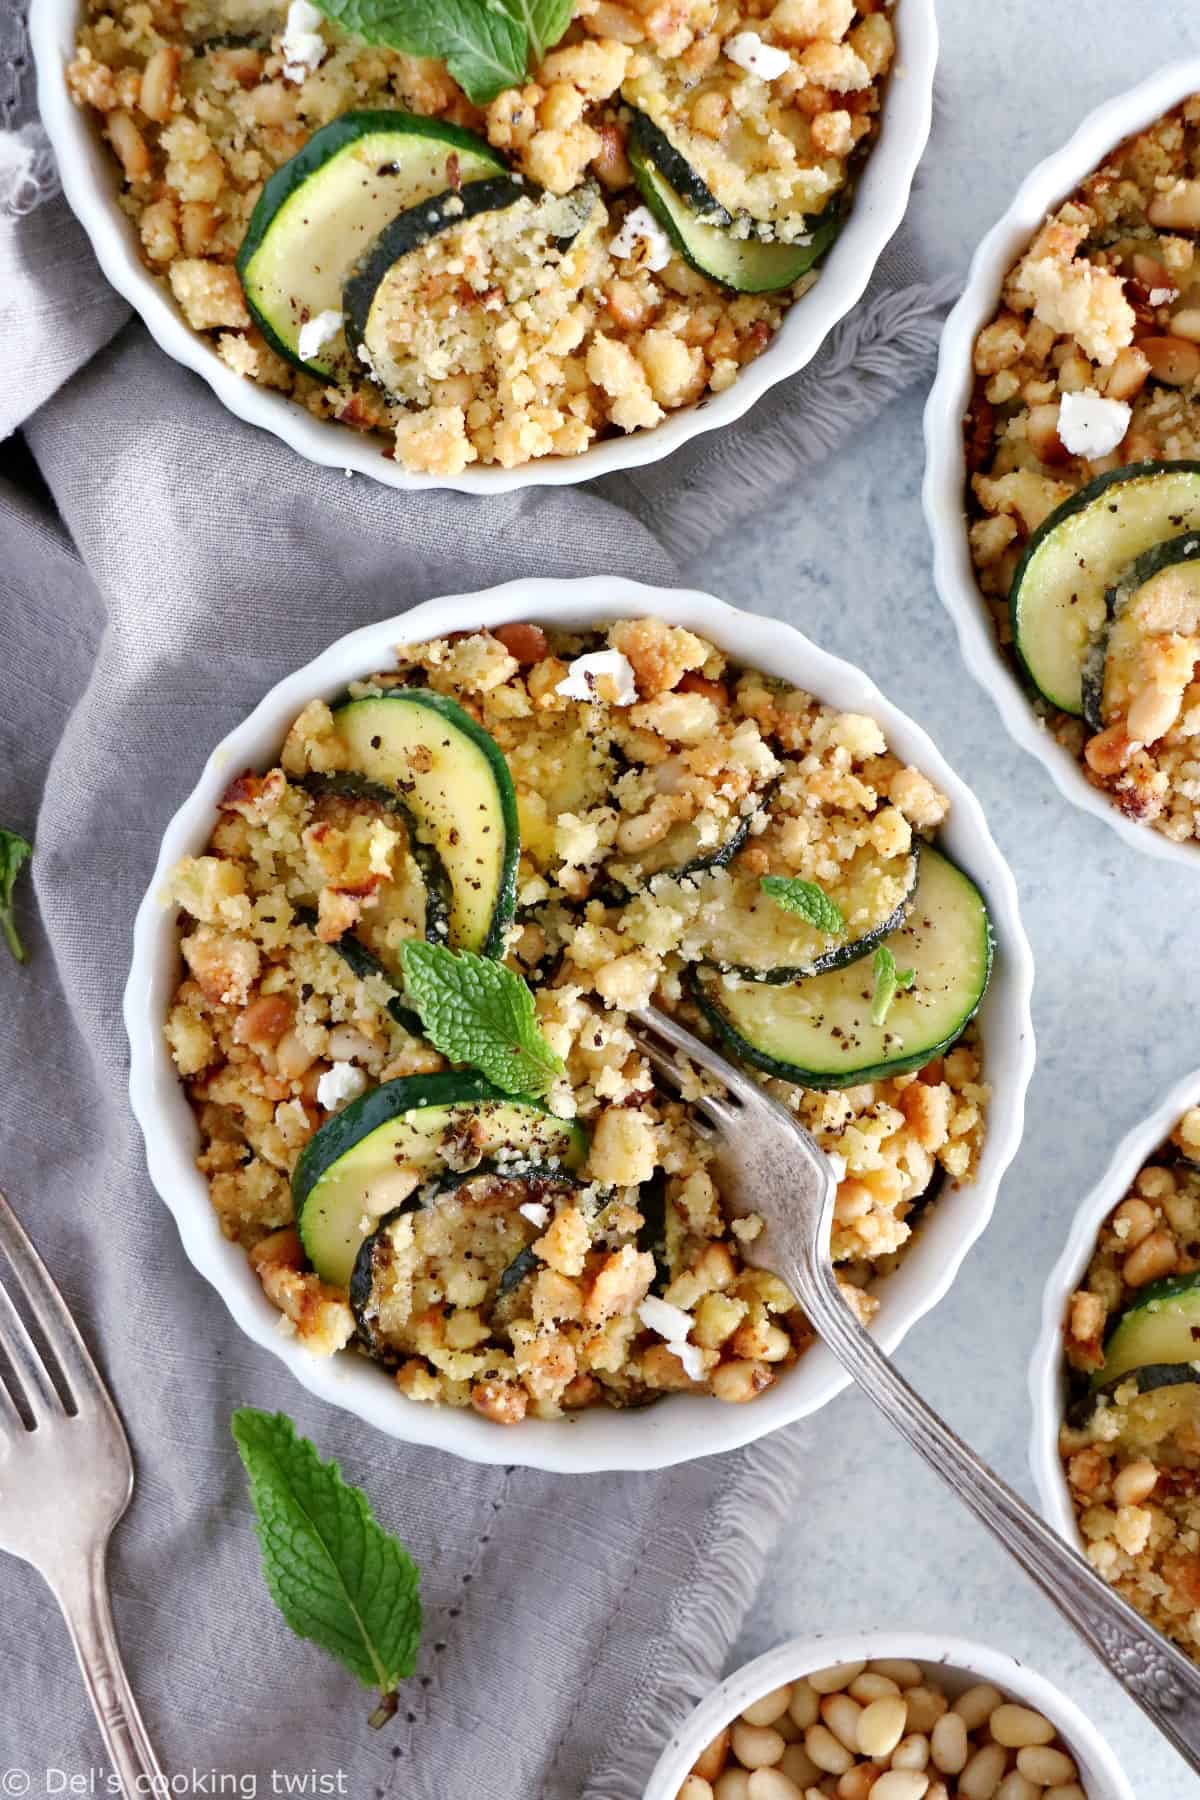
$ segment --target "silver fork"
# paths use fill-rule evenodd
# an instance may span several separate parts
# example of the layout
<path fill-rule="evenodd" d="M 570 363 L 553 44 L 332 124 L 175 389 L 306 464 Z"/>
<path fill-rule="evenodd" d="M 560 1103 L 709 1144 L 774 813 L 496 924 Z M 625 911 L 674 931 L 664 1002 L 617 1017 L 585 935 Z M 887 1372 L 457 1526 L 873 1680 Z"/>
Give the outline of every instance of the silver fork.
<path fill-rule="evenodd" d="M 777 1273 L 796 1297 L 819 1336 L 875 1405 L 1003 1544 L 1192 1767 L 1200 1771 L 1200 1670 L 1121 1598 L 967 1447 L 899 1374 L 841 1297 L 831 1261 L 831 1231 L 837 1182 L 828 1158 L 794 1116 L 712 1049 L 655 1008 L 630 1015 L 631 1028 L 654 1069 L 677 1089 L 689 1078 L 684 1058 L 722 1083 L 722 1095 L 697 1097 L 691 1103 L 713 1127 L 714 1165 L 727 1209 L 735 1215 L 760 1214 L 767 1229 L 740 1250 L 744 1260 Z"/>
<path fill-rule="evenodd" d="M 61 1608 L 108 1755 L 128 1799 L 169 1791 L 122 1666 L 108 1595 L 105 1552 L 113 1529 L 127 1507 L 133 1491 L 133 1464 L 127 1438 L 112 1401 L 61 1296 L 4 1197 L 0 1193 L 0 1249 L 7 1261 L 8 1288 L 0 1278 L 0 1351 L 9 1366 L 0 1373 L 0 1547 L 30 1563 L 45 1578 Z M 27 1312 L 57 1365 L 62 1396 L 9 1291 L 14 1282 L 24 1297 Z"/>

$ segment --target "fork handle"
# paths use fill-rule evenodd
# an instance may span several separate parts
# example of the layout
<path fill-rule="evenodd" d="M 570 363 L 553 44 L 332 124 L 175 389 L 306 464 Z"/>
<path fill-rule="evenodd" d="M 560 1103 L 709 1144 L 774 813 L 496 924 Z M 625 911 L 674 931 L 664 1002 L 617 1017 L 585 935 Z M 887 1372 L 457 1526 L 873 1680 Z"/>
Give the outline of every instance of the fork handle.
<path fill-rule="evenodd" d="M 1200 1770 L 1200 1670 L 1133 1609 L 952 1431 L 904 1379 L 847 1306 L 828 1263 L 813 1273 L 793 1264 L 790 1284 L 824 1343 L 888 1420 L 1016 1559 L 1194 1770 Z"/>
<path fill-rule="evenodd" d="M 63 1613 L 87 1691 L 113 1769 L 120 1780 L 126 1800 L 143 1800 L 146 1795 L 167 1794 L 168 1784 L 148 1736 L 122 1662 L 110 1605 L 106 1568 L 106 1546 L 101 1546 L 85 1560 L 57 1572 L 49 1582 Z"/>

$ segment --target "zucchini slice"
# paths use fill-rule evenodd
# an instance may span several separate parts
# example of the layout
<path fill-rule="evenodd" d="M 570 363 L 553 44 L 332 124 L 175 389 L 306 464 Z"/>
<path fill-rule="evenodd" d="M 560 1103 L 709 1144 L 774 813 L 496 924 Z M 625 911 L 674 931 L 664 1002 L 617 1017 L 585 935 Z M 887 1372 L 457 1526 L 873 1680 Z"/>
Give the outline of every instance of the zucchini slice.
<path fill-rule="evenodd" d="M 394 985 L 402 986 L 402 970 L 398 953 L 399 942 L 414 937 L 444 943 L 448 937 L 451 902 L 451 886 L 436 848 L 419 837 L 411 810 L 397 792 L 353 774 L 308 773 L 301 784 L 316 797 L 313 822 L 344 825 L 356 812 L 370 817 L 384 814 L 403 832 L 403 848 L 393 856 L 396 874 L 376 892 L 372 906 L 365 908 L 354 934 Z"/>
<path fill-rule="evenodd" d="M 713 846 L 705 842 L 698 821 L 679 821 L 656 843 L 648 847 L 635 858 L 624 859 L 612 865 L 608 872 L 631 895 L 658 877 L 682 880 L 708 871 L 727 867 L 745 844 L 756 814 L 752 812 L 736 818 L 724 837 Z"/>
<path fill-rule="evenodd" d="M 555 1197 L 577 1192 L 579 1183 L 557 1169 L 533 1167 L 513 1175 L 490 1163 L 465 1174 L 448 1173 L 433 1180 L 386 1216 L 360 1246 L 349 1283 L 349 1298 L 363 1348 L 375 1359 L 391 1367 L 413 1351 L 398 1347 L 393 1340 L 410 1320 L 412 1297 L 412 1269 L 401 1264 L 414 1249 L 419 1263 L 427 1268 L 446 1258 L 469 1259 L 472 1271 L 488 1280 L 487 1298 L 473 1303 L 485 1312 L 502 1304 L 540 1264 L 531 1247 L 543 1230 L 519 1212 L 522 1203 L 544 1204 L 552 1214 Z"/>
<path fill-rule="evenodd" d="M 337 737 L 344 751 L 343 773 L 397 798 L 414 821 L 414 840 L 431 845 L 450 885 L 446 933 L 450 947 L 495 957 L 503 952 L 505 932 L 513 917 L 519 834 L 515 796 L 507 764 L 493 738 L 452 699 L 426 689 L 395 687 L 342 702 L 333 709 Z"/>
<path fill-rule="evenodd" d="M 784 986 L 690 971 L 689 987 L 705 1018 L 740 1057 L 773 1076 L 816 1089 L 835 1089 L 919 1068 L 949 1048 L 961 1034 L 983 1000 L 991 971 L 993 940 L 985 902 L 972 881 L 937 849 L 926 846 L 921 854 L 919 879 L 905 923 L 885 939 L 899 969 L 911 967 L 917 973 L 912 989 L 897 991 L 883 1027 L 872 1023 L 873 965 L 863 960 Z"/>
<path fill-rule="evenodd" d="M 733 224 L 733 216 L 717 199 L 683 154 L 675 147 L 667 136 L 644 112 L 634 109 L 632 113 L 632 139 L 647 160 L 659 170 L 666 182 L 703 223 L 719 227 L 727 227 Z"/>
<path fill-rule="evenodd" d="M 314 133 L 302 148 L 268 180 L 256 205 L 236 260 L 249 309 L 270 344 L 290 362 L 319 379 L 335 380 L 350 367 L 342 332 L 307 361 L 299 353 L 300 328 L 323 313 L 343 311 L 342 285 L 353 266 L 398 212 L 440 193 L 457 181 L 468 182 L 503 172 L 505 164 L 483 139 L 457 126 L 398 110 L 349 111 Z"/>
<path fill-rule="evenodd" d="M 1094 732 L 1128 712 L 1142 647 L 1147 638 L 1176 634 L 1192 637 L 1200 635 L 1200 537 L 1197 533 L 1158 544 L 1137 559 L 1106 594 L 1106 624 L 1092 646 L 1084 665 L 1082 688 L 1085 720 Z"/>
<path fill-rule="evenodd" d="M 851 857 L 839 881 L 826 890 L 843 914 L 845 930 L 829 936 L 785 908 L 762 889 L 760 875 L 743 870 L 735 860 L 727 883 L 715 884 L 712 902 L 701 913 L 706 927 L 702 960 L 724 971 L 767 984 L 788 984 L 854 963 L 901 926 L 918 887 L 919 849 L 882 861 L 870 846 Z"/>
<path fill-rule="evenodd" d="M 292 1176 L 292 1196 L 297 1228 L 309 1260 L 322 1279 L 338 1287 L 348 1287 L 361 1245 L 375 1221 L 398 1210 L 389 1203 L 389 1190 L 396 1191 L 398 1165 L 437 1172 L 458 1161 L 487 1158 L 512 1170 L 528 1163 L 579 1168 L 587 1154 L 587 1138 L 579 1127 L 546 1111 L 535 1102 L 506 1095 L 478 1076 L 453 1074 L 401 1078 L 373 1089 L 325 1123 L 306 1146 Z"/>
<path fill-rule="evenodd" d="M 763 241 L 752 235 L 737 236 L 742 222 L 731 227 L 712 224 L 675 189 L 662 169 L 640 142 L 630 141 L 628 155 L 641 194 L 684 259 L 699 272 L 722 285 L 742 293 L 770 292 L 788 287 L 807 274 L 828 251 L 841 228 L 843 213 L 831 207 L 811 221 L 811 229 L 793 242 Z"/>
<path fill-rule="evenodd" d="M 352 933 L 345 933 L 339 940 L 325 945 L 343 960 L 355 976 L 362 980 L 377 978 L 393 989 L 397 989 L 397 979 Z M 398 989 L 386 1004 L 386 1009 L 395 1022 L 418 1038 L 424 1036 L 424 1027 L 418 1014 L 406 1006 Z M 300 906 L 295 909 L 296 919 L 316 934 L 318 913 L 313 908 Z"/>
<path fill-rule="evenodd" d="M 1148 1393 L 1165 1386 L 1200 1382 L 1200 1274 L 1195 1273 L 1147 1284 L 1118 1316 L 1106 1339 L 1104 1364 L 1092 1375 L 1092 1391 L 1110 1390 L 1127 1377 L 1136 1376 L 1139 1393 Z"/>
<path fill-rule="evenodd" d="M 1138 558 L 1157 545 L 1200 530 L 1200 461 L 1140 463 L 1101 475 L 1055 509 L 1034 534 L 1014 575 L 1009 601 L 1014 644 L 1020 662 L 1031 683 L 1053 707 L 1072 716 L 1084 715 L 1084 670 L 1094 643 L 1106 626 L 1106 595 Z"/>

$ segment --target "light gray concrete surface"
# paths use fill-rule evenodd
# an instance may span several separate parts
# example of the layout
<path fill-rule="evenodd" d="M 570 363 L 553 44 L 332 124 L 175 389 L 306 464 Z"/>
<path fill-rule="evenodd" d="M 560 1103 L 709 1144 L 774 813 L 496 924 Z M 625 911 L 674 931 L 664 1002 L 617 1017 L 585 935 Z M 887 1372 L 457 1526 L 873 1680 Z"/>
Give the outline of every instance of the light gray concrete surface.
<path fill-rule="evenodd" d="M 995 835 L 1016 874 L 1038 969 L 1034 1009 L 1039 1051 L 1023 1147 L 1002 1188 L 995 1220 L 946 1301 L 912 1333 L 898 1358 L 907 1375 L 980 1452 L 1028 1495 L 1026 1367 L 1038 1325 L 1044 1276 L 1060 1251 L 1074 1207 L 1102 1173 L 1119 1138 L 1199 1056 L 1195 911 L 1199 877 L 1128 850 L 1107 827 L 1062 800 L 1042 767 L 1011 742 L 989 697 L 967 674 L 934 587 L 920 500 L 923 389 L 912 391 L 772 512 L 753 519 L 691 575 L 702 585 L 740 605 L 787 618 L 828 648 L 859 663 L 928 730 L 981 798 Z M 1036 1665 L 1100 1722 L 1142 1800 L 1181 1800 L 1200 1793 L 1196 1778 L 1002 1552 L 856 1395 L 845 1395 L 810 1424 L 804 1439 L 813 1474 L 803 1507 L 786 1533 L 733 1663 L 799 1632 L 903 1624 L 983 1638 Z M 934 272 L 964 273 L 972 250 L 1032 165 L 1063 142 L 1094 104 L 1143 78 L 1172 56 L 1200 52 L 1200 9 L 1171 0 L 1074 0 L 939 0 L 943 41 L 934 132 L 909 215 Z"/>

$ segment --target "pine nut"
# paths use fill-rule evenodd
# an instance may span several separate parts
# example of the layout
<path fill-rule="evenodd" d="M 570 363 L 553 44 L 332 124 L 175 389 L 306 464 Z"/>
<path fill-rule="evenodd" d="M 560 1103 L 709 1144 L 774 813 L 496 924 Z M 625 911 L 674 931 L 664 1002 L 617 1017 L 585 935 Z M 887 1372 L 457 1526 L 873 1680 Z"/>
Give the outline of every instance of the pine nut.
<path fill-rule="evenodd" d="M 892 1754 L 891 1767 L 912 1770 L 926 1770 L 930 1755 L 930 1741 L 926 1735 L 918 1733 L 907 1736 L 897 1745 Z"/>
<path fill-rule="evenodd" d="M 730 1727 L 726 1726 L 706 1747 L 693 1765 L 692 1773 L 712 1784 L 724 1768 L 728 1758 L 730 1737 Z"/>
<path fill-rule="evenodd" d="M 857 1750 L 859 1741 L 859 1724 L 864 1710 L 845 1693 L 838 1693 L 821 1700 L 821 1715 L 825 1723 L 838 1739 L 851 1751 Z"/>
<path fill-rule="evenodd" d="M 691 1773 L 686 1778 L 678 1791 L 677 1800 L 713 1800 L 713 1790 L 708 1781 Z"/>
<path fill-rule="evenodd" d="M 819 1697 L 808 1681 L 800 1680 L 793 1684 L 788 1711 L 792 1721 L 804 1731 L 819 1719 Z"/>
<path fill-rule="evenodd" d="M 149 118 L 157 122 L 165 122 L 170 118 L 182 52 L 175 46 L 159 45 L 148 58 L 141 76 L 139 103 L 142 112 Z"/>
<path fill-rule="evenodd" d="M 1171 320 L 1171 335 L 1193 342 L 1200 342 L 1200 307 L 1194 305 L 1185 308 L 1174 314 Z"/>
<path fill-rule="evenodd" d="M 1088 1800 L 1085 1792 L 1079 1784 L 1075 1783 L 1064 1785 L 1044 1790 L 1039 1800 Z"/>
<path fill-rule="evenodd" d="M 948 1701 L 940 1691 L 924 1685 L 908 1689 L 905 1696 L 908 1707 L 908 1725 L 911 1731 L 930 1732 L 937 1720 L 948 1710 Z"/>
<path fill-rule="evenodd" d="M 994 1710 L 1005 1701 L 1003 1694 L 991 1684 L 983 1683 L 970 1687 L 959 1696 L 952 1709 L 962 1720 L 968 1732 L 974 1731 L 984 1724 Z"/>
<path fill-rule="evenodd" d="M 782 1770 L 801 1790 L 820 1781 L 822 1773 L 813 1762 L 802 1743 L 789 1744 L 784 1753 L 779 1766 Z"/>
<path fill-rule="evenodd" d="M 1200 229 L 1200 180 L 1179 178 L 1164 192 L 1156 195 L 1147 208 L 1147 219 L 1151 224 L 1171 231 Z"/>
<path fill-rule="evenodd" d="M 1016 1769 L 1012 1769 L 1005 1777 L 997 1791 L 996 1800 L 1044 1800 L 1044 1791 L 1038 1788 Z"/>
<path fill-rule="evenodd" d="M 870 1764 L 858 1763 L 838 1779 L 835 1791 L 838 1800 L 867 1800 L 879 1773 L 878 1769 Z"/>
<path fill-rule="evenodd" d="M 848 1692 L 864 1706 L 884 1697 L 898 1695 L 900 1691 L 898 1684 L 888 1677 L 868 1669 L 851 1683 Z"/>
<path fill-rule="evenodd" d="M 1128 346 L 1120 351 L 1109 373 L 1105 391 L 1107 398 L 1131 400 L 1142 390 L 1149 373 L 1149 362 L 1136 346 Z M 1183 336 L 1191 335 L 1186 332 L 1179 332 Z M 1172 323 L 1177 327 L 1177 320 Z"/>
<path fill-rule="evenodd" d="M 770 1727 L 752 1726 L 739 1720 L 732 1726 L 731 1739 L 733 1752 L 743 1767 L 751 1771 L 760 1767 L 773 1765 L 781 1760 L 786 1744 L 781 1734 Z"/>
<path fill-rule="evenodd" d="M 1165 1276 L 1175 1269 L 1178 1258 L 1177 1248 L 1172 1234 L 1164 1229 L 1158 1229 L 1143 1241 L 1125 1258 L 1122 1268 L 1123 1278 L 1129 1286 L 1141 1286 Z M 1197 375 L 1200 375 L 1200 349 L 1196 349 Z"/>
<path fill-rule="evenodd" d="M 923 1800 L 929 1787 L 929 1776 L 917 1771 L 892 1769 L 882 1774 L 871 1789 L 871 1800 Z"/>
<path fill-rule="evenodd" d="M 741 1769 L 729 1768 L 722 1773 L 715 1784 L 714 1791 L 715 1800 L 748 1800 L 749 1774 Z"/>
<path fill-rule="evenodd" d="M 958 1780 L 958 1792 L 962 1800 L 995 1800 L 995 1796 L 1006 1769 L 1007 1753 L 1003 1747 L 997 1744 L 988 1744 L 972 1756 Z"/>
<path fill-rule="evenodd" d="M 748 1800 L 803 1800 L 803 1791 L 785 1774 L 779 1768 L 759 1768 L 751 1774 L 748 1784 Z"/>
<path fill-rule="evenodd" d="M 813 1690 L 820 1695 L 829 1695 L 845 1690 L 850 1684 L 866 1667 L 865 1661 L 860 1661 L 841 1664 L 810 1674 L 807 1679 Z"/>
<path fill-rule="evenodd" d="M 1030 1746 L 1019 1749 L 1017 1756 L 1017 1766 L 1020 1772 L 1033 1782 L 1043 1787 L 1071 1784 L 1075 1781 L 1077 1770 L 1073 1759 L 1061 1750 L 1044 1746 Z"/>
<path fill-rule="evenodd" d="M 1126 1250 L 1131 1250 L 1152 1232 L 1158 1221 L 1158 1214 L 1143 1198 L 1132 1196 L 1121 1203 L 1112 1214 L 1112 1224 L 1115 1232 Z"/>
<path fill-rule="evenodd" d="M 868 1704 L 858 1720 L 857 1748 L 865 1755 L 875 1758 L 886 1758 L 895 1748 L 902 1738 L 907 1721 L 907 1706 L 905 1700 L 897 1694 L 884 1696 Z"/>
<path fill-rule="evenodd" d="M 1172 336 L 1162 336 L 1138 340 L 1138 347 L 1149 362 L 1151 373 L 1156 379 L 1168 385 L 1179 386 L 1190 384 L 1200 376 L 1200 347 L 1186 339 Z"/>
<path fill-rule="evenodd" d="M 1009 1748 L 1016 1749 L 1031 1745 L 1048 1745 L 1056 1734 L 1054 1725 L 1040 1713 L 1015 1703 L 1005 1703 L 995 1709 L 988 1720 L 992 1736 L 996 1742 Z"/>
<path fill-rule="evenodd" d="M 904 1659 L 879 1659 L 871 1662 L 870 1667 L 873 1672 L 893 1680 L 903 1690 L 919 1685 L 923 1679 L 922 1671 L 916 1662 Z"/>
<path fill-rule="evenodd" d="M 937 1721 L 933 1728 L 931 1736 L 931 1754 L 935 1768 L 943 1773 L 955 1775 L 959 1774 L 965 1766 L 970 1751 L 966 1726 L 958 1713 L 950 1711 Z"/>
<path fill-rule="evenodd" d="M 809 1728 L 805 1735 L 804 1746 L 811 1759 L 823 1773 L 838 1775 L 844 1774 L 853 1762 L 853 1756 L 825 1725 L 819 1723 Z"/>
<path fill-rule="evenodd" d="M 785 1685 L 771 1691 L 744 1709 L 739 1716 L 744 1722 L 753 1726 L 764 1726 L 773 1725 L 788 1709 L 791 1698 L 791 1685 Z"/>

